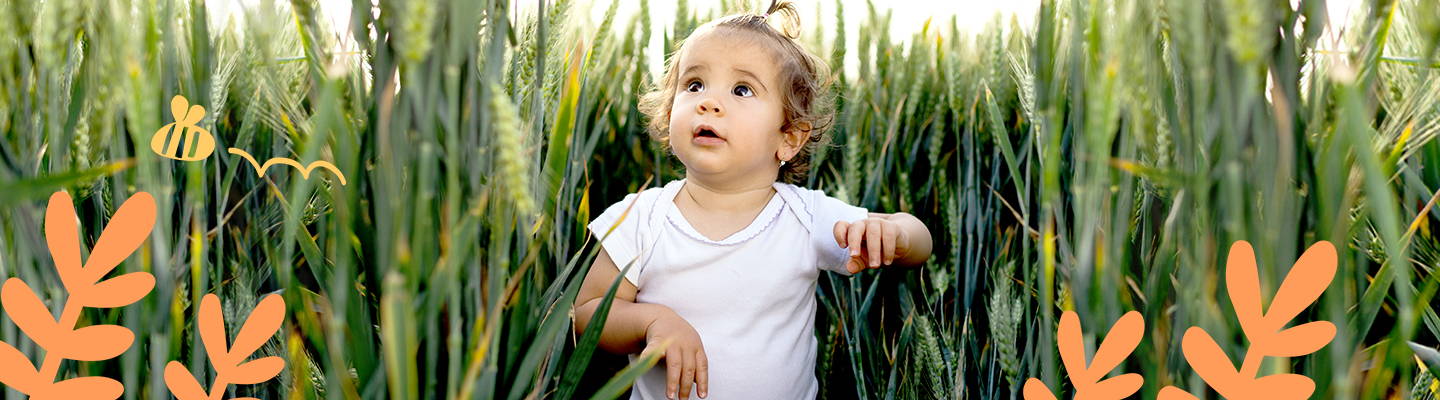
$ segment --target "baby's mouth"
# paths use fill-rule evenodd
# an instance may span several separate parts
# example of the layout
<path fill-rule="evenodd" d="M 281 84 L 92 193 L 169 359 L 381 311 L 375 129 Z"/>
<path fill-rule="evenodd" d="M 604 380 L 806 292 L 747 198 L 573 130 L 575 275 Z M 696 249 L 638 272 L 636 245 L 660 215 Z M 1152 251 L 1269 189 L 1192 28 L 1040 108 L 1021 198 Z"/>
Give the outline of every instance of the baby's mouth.
<path fill-rule="evenodd" d="M 704 143 L 717 143 L 725 141 L 712 126 L 705 124 L 697 125 L 693 133 L 693 140 Z"/>

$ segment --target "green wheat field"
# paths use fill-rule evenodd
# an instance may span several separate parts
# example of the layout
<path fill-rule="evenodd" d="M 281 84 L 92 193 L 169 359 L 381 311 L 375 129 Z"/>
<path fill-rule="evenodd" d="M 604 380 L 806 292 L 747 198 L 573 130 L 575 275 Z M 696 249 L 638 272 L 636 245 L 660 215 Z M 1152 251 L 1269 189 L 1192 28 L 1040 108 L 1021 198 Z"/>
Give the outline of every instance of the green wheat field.
<path fill-rule="evenodd" d="M 573 333 L 570 306 L 597 248 L 584 227 L 595 214 L 627 194 L 683 176 L 683 166 L 647 138 L 638 104 L 664 57 L 645 45 L 658 35 L 667 55 L 693 28 L 719 15 L 764 7 L 744 0 L 703 7 L 680 0 L 676 15 L 655 20 L 616 12 L 618 3 L 600 0 L 604 18 L 589 23 L 589 5 L 560 0 L 505 0 L 355 0 L 348 27 L 328 26 L 314 0 L 259 0 L 222 27 L 202 0 L 0 0 L 0 277 L 26 280 L 53 309 L 66 295 L 46 246 L 43 225 L 47 199 L 58 190 L 72 194 L 87 249 L 126 197 L 143 190 L 156 198 L 159 218 L 144 245 L 116 270 L 154 273 L 156 289 L 133 306 L 85 310 L 79 325 L 118 324 L 136 332 L 135 344 L 115 360 L 62 363 L 58 377 L 107 376 L 125 384 L 124 399 L 171 398 L 162 371 L 177 359 L 206 385 L 215 376 L 195 327 L 202 295 L 220 294 L 227 321 L 241 321 L 265 294 L 280 293 L 288 307 L 283 327 L 256 355 L 280 355 L 287 365 L 275 380 L 227 388 L 225 398 L 441 399 L 617 398 L 647 365 L 595 350 L 596 336 Z M 1331 320 L 1339 330 L 1331 344 L 1306 357 L 1266 359 L 1261 374 L 1301 373 L 1316 381 L 1316 399 L 1440 399 L 1440 298 L 1440 22 L 1436 0 L 1369 0 L 1350 22 L 1327 27 L 1325 0 L 1044 0 L 1038 11 L 964 34 L 954 20 L 935 18 L 906 37 L 893 37 L 886 5 L 802 11 L 805 44 L 841 72 L 835 144 L 819 154 L 808 185 L 867 209 L 912 212 L 935 233 L 935 256 L 922 268 L 821 275 L 817 374 L 824 399 L 1019 399 L 1024 380 L 1035 376 L 1066 398 L 1074 395 L 1054 345 L 1059 314 L 1078 312 L 1092 352 L 1109 324 L 1133 309 L 1146 320 L 1144 341 L 1114 373 L 1139 372 L 1146 382 L 1135 398 L 1152 399 L 1167 384 L 1203 398 L 1219 398 L 1187 365 L 1179 344 L 1185 328 L 1201 326 L 1236 360 L 1247 345 L 1225 292 L 1224 263 L 1230 243 L 1244 239 L 1255 247 L 1264 294 L 1273 292 L 1304 248 L 1328 240 L 1339 250 L 1338 275 L 1325 293 L 1299 320 Z M 173 118 L 168 105 L 177 94 L 207 109 L 202 126 L 214 135 L 217 151 L 200 162 L 173 161 L 150 152 L 150 137 Z M 259 176 L 230 146 L 256 156 L 332 161 L 349 182 L 318 169 L 307 179 L 284 165 Z M 45 353 L 6 317 L 0 317 L 0 338 L 36 361 Z M 863 15 L 861 26 L 844 26 L 851 14 Z"/>

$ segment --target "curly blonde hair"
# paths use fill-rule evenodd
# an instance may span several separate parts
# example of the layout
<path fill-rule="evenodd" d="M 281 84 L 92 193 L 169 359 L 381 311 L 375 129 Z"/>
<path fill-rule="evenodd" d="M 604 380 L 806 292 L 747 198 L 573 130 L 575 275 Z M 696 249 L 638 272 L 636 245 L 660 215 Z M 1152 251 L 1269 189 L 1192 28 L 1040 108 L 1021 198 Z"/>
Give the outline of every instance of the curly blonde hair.
<path fill-rule="evenodd" d="M 685 39 L 667 61 L 663 77 L 641 98 L 640 109 L 648 117 L 647 132 L 668 151 L 671 110 L 677 89 L 679 62 L 689 40 L 702 32 L 724 29 L 734 32 L 758 35 L 763 43 L 771 44 L 780 67 L 779 80 L 783 89 L 783 118 L 782 133 L 794 130 L 809 131 L 809 138 L 796 155 L 781 167 L 778 180 L 785 183 L 800 184 L 807 182 L 812 152 L 829 142 L 829 131 L 834 121 L 834 100 L 830 89 L 834 79 L 826 62 L 803 48 L 796 40 L 799 36 L 799 18 L 794 4 L 788 1 L 773 0 L 764 14 L 742 14 L 726 16 L 701 26 Z"/>

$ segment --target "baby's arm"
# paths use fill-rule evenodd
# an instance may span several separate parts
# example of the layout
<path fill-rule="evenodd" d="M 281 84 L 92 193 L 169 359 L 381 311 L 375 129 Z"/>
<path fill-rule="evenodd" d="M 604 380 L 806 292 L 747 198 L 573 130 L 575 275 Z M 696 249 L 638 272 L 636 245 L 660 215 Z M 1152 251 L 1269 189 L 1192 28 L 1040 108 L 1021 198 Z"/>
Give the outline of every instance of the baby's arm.
<path fill-rule="evenodd" d="M 645 344 L 645 333 L 648 326 L 666 313 L 674 313 L 669 308 L 659 304 L 635 303 L 637 288 L 627 280 L 622 280 L 618 288 L 599 341 L 600 348 L 613 353 L 622 354 L 636 353 L 642 350 Z M 611 283 L 620 275 L 620 271 L 606 252 L 601 249 L 590 269 L 575 300 L 575 326 L 577 333 L 583 333 L 603 299 Z"/>
<path fill-rule="evenodd" d="M 708 364 L 698 332 L 686 321 L 671 309 L 663 305 L 635 302 L 638 291 L 637 287 L 627 280 L 621 280 L 603 328 L 598 346 L 604 350 L 619 354 L 658 352 L 662 343 L 666 343 L 664 359 L 667 375 L 667 389 L 670 398 L 684 399 L 689 397 L 692 381 L 701 397 L 708 396 Z M 587 328 L 610 286 L 620 275 L 620 271 L 611 258 L 602 248 L 587 274 L 575 301 L 575 331 L 582 334 Z"/>
<path fill-rule="evenodd" d="M 867 268 L 876 268 L 893 264 L 904 266 L 917 266 L 923 264 L 930 257 L 932 250 L 932 237 L 927 227 L 911 214 L 900 212 L 891 214 L 870 213 L 868 218 L 848 223 L 843 221 L 837 222 L 833 228 L 836 242 L 842 247 L 850 249 L 851 261 L 846 265 L 851 274 Z"/>

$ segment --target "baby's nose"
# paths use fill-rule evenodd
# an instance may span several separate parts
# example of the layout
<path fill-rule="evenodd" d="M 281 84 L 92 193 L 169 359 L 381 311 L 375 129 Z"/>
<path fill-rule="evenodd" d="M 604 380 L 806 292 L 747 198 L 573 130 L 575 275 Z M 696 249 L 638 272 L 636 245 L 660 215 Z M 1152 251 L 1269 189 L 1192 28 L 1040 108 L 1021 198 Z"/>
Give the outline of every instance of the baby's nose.
<path fill-rule="evenodd" d="M 713 113 L 717 116 L 723 116 L 724 112 L 717 101 L 711 98 L 706 98 L 697 105 L 697 112 L 700 114 Z"/>

